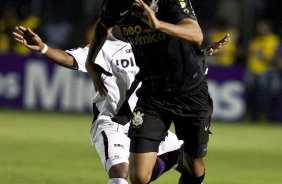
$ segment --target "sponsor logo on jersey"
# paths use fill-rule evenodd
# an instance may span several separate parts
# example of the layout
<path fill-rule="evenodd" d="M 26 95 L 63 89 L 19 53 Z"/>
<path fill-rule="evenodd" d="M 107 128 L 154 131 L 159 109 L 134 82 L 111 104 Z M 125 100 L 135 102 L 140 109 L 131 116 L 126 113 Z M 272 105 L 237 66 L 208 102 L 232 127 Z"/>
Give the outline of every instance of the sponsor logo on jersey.
<path fill-rule="evenodd" d="M 115 155 L 113 158 L 113 160 L 119 159 L 121 157 L 119 155 Z"/>
<path fill-rule="evenodd" d="M 132 53 L 133 52 L 132 49 L 127 49 L 126 48 L 125 53 Z"/>
<path fill-rule="evenodd" d="M 182 9 L 184 13 L 189 14 L 190 12 L 187 6 L 187 4 L 185 0 L 178 0 L 179 4 Z"/>
<path fill-rule="evenodd" d="M 186 8 L 182 10 L 184 11 L 182 12 L 185 12 L 187 14 L 190 12 L 188 8 Z"/>
<path fill-rule="evenodd" d="M 135 62 L 133 57 L 128 58 L 130 59 L 124 59 L 116 60 L 116 66 L 121 66 L 123 68 L 134 67 L 135 65 L 136 67 Z"/>
<path fill-rule="evenodd" d="M 152 0 L 150 4 L 150 8 L 152 9 L 154 13 L 157 13 L 158 11 L 158 7 L 159 9 L 157 2 L 158 4 L 159 0 Z"/>
<path fill-rule="evenodd" d="M 136 75 L 138 73 L 139 69 L 136 65 L 134 58 L 135 57 L 130 57 L 126 59 L 125 58 L 123 59 L 119 59 L 115 60 L 114 66 L 115 65 L 116 67 L 115 68 L 117 72 L 126 74 L 133 73 L 131 74 Z"/>
<path fill-rule="evenodd" d="M 191 12 L 194 16 L 195 14 L 195 12 L 194 11 L 191 3 L 190 0 L 188 0 L 188 4 L 186 0 L 178 0 L 178 2 L 184 13 L 189 14 Z M 189 10 L 189 6 L 191 9 L 192 10 Z"/>
<path fill-rule="evenodd" d="M 185 2 L 181 0 L 179 2 L 179 3 L 182 9 L 186 8 L 186 2 Z"/>
<path fill-rule="evenodd" d="M 133 45 L 145 45 L 155 43 L 164 40 L 168 39 L 167 38 L 166 34 L 154 30 L 150 28 L 143 28 L 139 25 L 135 25 L 137 26 L 126 26 L 122 28 L 122 31 L 123 35 L 127 37 Z"/>
<path fill-rule="evenodd" d="M 114 144 L 114 147 L 120 147 L 124 149 L 124 146 L 121 144 Z"/>
<path fill-rule="evenodd" d="M 134 116 L 132 120 L 132 125 L 133 123 L 134 128 L 138 128 L 142 126 L 143 122 L 143 118 L 144 114 L 139 111 L 138 112 L 134 112 L 133 114 Z"/>
<path fill-rule="evenodd" d="M 197 78 L 199 75 L 200 74 L 197 73 L 193 74 L 193 79 Z"/>
<path fill-rule="evenodd" d="M 120 16 L 121 17 L 122 17 L 130 11 L 128 10 L 124 11 L 119 13 L 121 14 L 119 14 Z"/>

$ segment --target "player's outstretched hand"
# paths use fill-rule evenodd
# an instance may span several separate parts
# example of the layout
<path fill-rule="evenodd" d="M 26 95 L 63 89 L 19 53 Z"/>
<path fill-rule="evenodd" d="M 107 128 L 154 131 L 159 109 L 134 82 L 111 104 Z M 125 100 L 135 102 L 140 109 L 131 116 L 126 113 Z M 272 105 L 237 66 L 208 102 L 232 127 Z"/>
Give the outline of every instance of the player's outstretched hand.
<path fill-rule="evenodd" d="M 16 26 L 14 31 L 13 34 L 13 38 L 18 42 L 22 44 L 28 48 L 34 51 L 40 51 L 44 48 L 44 44 L 39 36 L 33 32 L 30 28 L 26 28 L 22 26 Z"/>
<path fill-rule="evenodd" d="M 217 42 L 212 43 L 209 47 L 204 50 L 205 55 L 210 56 L 215 54 L 226 44 L 230 41 L 230 35 L 228 34 L 226 34 L 222 39 Z"/>
<path fill-rule="evenodd" d="M 103 82 L 102 78 L 102 74 L 106 75 L 107 76 L 112 76 L 112 74 L 103 69 L 101 66 L 92 62 L 86 62 L 86 69 L 90 77 L 91 78 L 95 88 L 95 90 L 99 92 L 101 96 L 106 96 L 106 95 L 108 91 L 106 87 Z"/>

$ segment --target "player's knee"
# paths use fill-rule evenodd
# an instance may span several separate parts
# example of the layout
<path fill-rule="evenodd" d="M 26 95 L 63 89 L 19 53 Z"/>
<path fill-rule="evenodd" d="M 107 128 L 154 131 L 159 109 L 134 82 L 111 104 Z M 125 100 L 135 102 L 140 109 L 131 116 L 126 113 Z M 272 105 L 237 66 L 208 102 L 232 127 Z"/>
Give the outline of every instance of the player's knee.
<path fill-rule="evenodd" d="M 139 171 L 141 172 L 135 171 L 131 171 L 129 175 L 131 183 L 134 184 L 146 184 L 150 181 L 151 175 L 151 173 L 149 172 Z"/>
<path fill-rule="evenodd" d="M 202 176 L 205 171 L 205 158 L 203 157 L 193 157 L 186 154 L 184 154 L 184 158 L 186 167 L 188 167 L 188 172 L 193 176 Z"/>
<path fill-rule="evenodd" d="M 128 164 L 126 163 L 120 163 L 122 164 L 118 164 L 111 167 L 108 173 L 110 178 L 122 178 L 126 180 L 128 180 Z"/>

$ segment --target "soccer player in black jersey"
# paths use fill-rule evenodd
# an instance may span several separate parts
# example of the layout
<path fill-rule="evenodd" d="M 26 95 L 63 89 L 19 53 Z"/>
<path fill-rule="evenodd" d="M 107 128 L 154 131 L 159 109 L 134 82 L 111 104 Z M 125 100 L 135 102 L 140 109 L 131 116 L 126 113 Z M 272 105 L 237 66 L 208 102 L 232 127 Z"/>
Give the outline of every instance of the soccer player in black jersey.
<path fill-rule="evenodd" d="M 148 183 L 156 178 L 166 168 L 162 163 L 154 165 L 159 161 L 156 160 L 159 143 L 164 139 L 172 121 L 174 122 L 176 133 L 179 139 L 184 140 L 184 149 L 183 160 L 184 168 L 178 183 L 201 184 L 205 175 L 205 157 L 207 153 L 207 145 L 209 137 L 210 120 L 212 112 L 212 101 L 209 94 L 205 77 L 206 71 L 199 56 L 201 53 L 199 47 L 203 40 L 203 35 L 190 1 L 191 0 L 143 0 L 108 0 L 104 0 L 103 4 L 102 13 L 99 19 L 95 24 L 91 43 L 86 64 L 87 70 L 94 83 L 95 89 L 99 91 L 101 95 L 105 95 L 107 91 L 100 74 L 107 73 L 98 65 L 93 63 L 107 36 L 107 32 L 115 25 L 117 24 L 123 36 L 131 43 L 137 64 L 140 69 L 140 76 L 142 85 L 137 92 L 139 99 L 136 106 L 128 135 L 131 139 L 130 152 L 130 179 L 132 184 Z"/>

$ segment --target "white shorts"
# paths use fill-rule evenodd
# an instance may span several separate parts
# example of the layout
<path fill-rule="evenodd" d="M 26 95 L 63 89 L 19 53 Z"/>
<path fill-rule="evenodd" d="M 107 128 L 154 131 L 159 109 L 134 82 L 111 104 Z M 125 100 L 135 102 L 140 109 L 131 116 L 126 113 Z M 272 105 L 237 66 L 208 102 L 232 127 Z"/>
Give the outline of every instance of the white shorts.
<path fill-rule="evenodd" d="M 128 129 L 130 124 L 123 126 L 119 124 L 112 122 L 110 118 L 106 117 L 99 117 L 92 126 L 90 133 L 91 135 L 91 142 L 95 147 L 105 169 L 108 172 L 110 168 L 114 165 L 122 163 L 129 163 L 129 152 L 130 140 L 127 136 Z M 176 135 L 169 131 L 165 141 L 160 144 L 158 155 L 161 154 L 178 149 L 179 149 L 183 142 L 183 141 L 177 139 Z"/>

